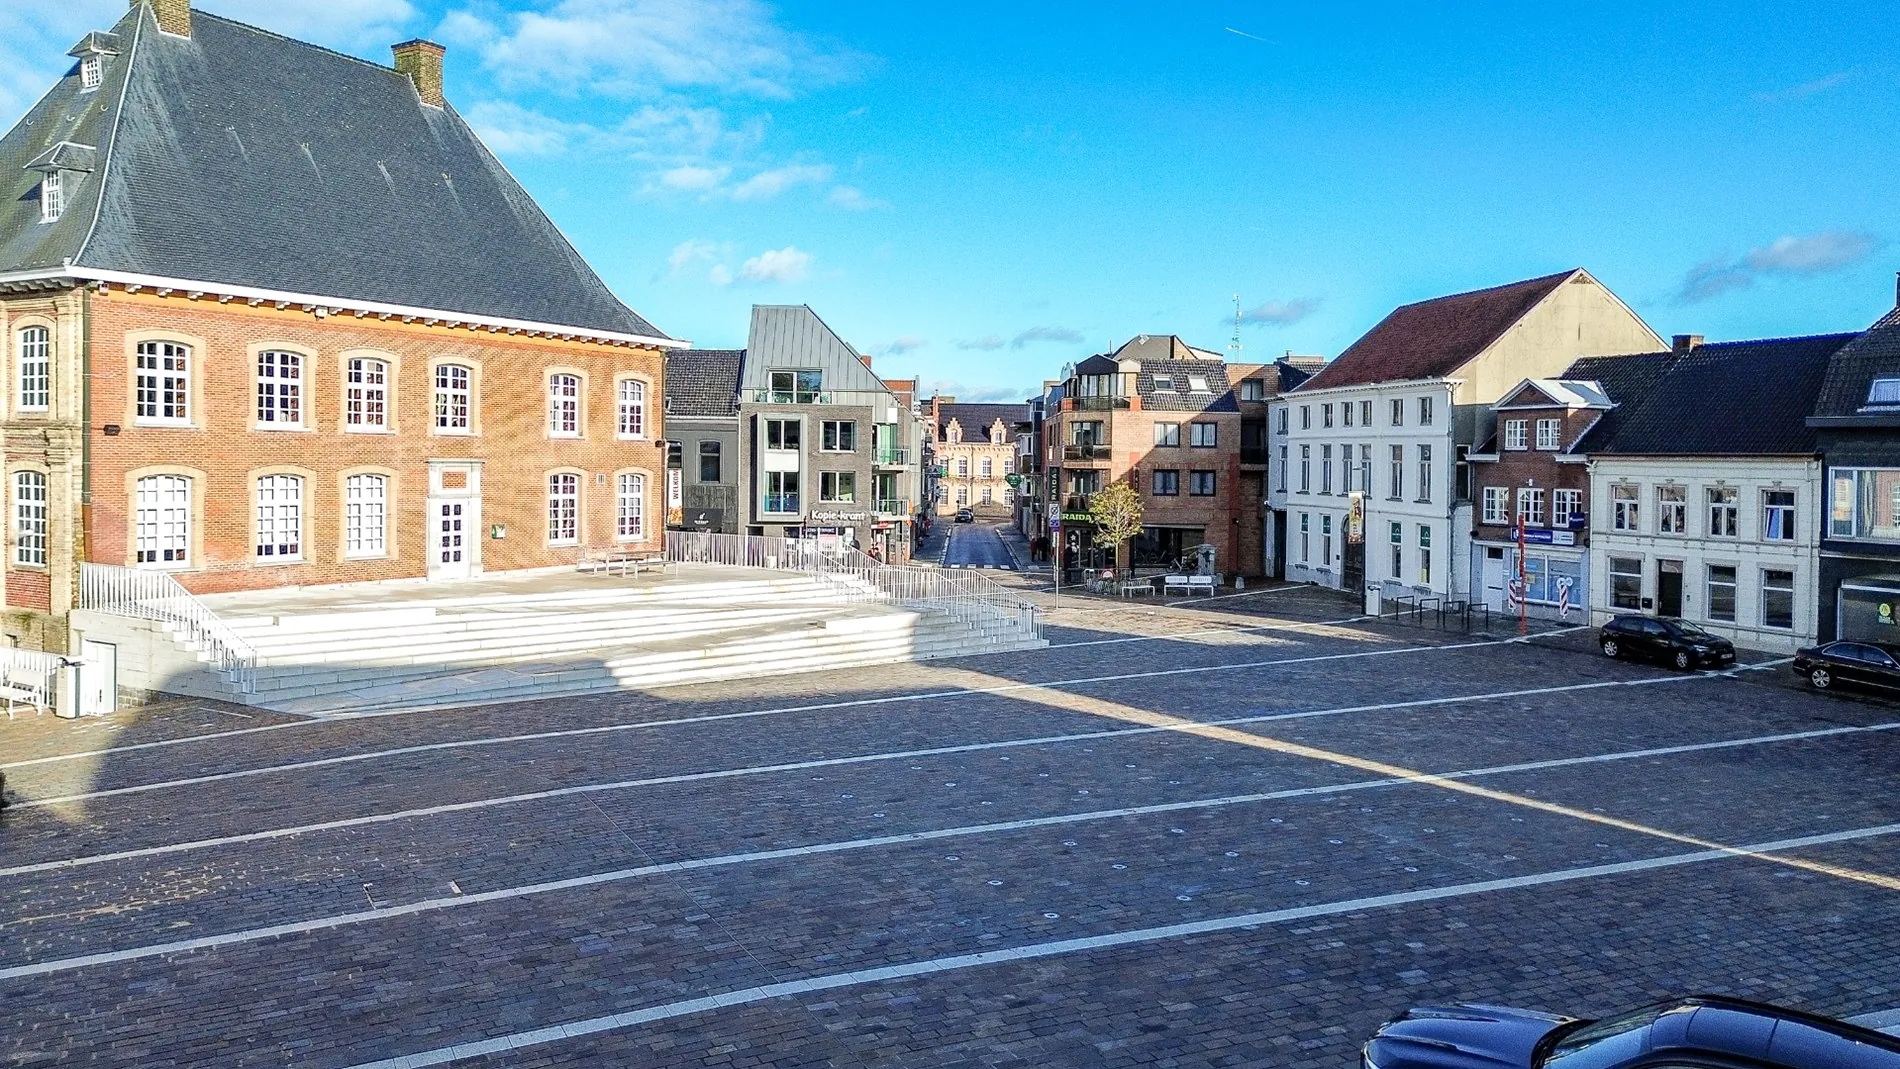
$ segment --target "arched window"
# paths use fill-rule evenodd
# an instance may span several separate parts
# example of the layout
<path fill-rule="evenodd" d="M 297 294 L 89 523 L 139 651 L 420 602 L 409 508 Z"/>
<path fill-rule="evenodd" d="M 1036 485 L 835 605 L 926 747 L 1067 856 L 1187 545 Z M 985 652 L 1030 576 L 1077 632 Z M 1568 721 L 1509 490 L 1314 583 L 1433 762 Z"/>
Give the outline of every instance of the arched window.
<path fill-rule="evenodd" d="M 191 540 L 191 479 L 175 475 L 158 475 L 141 478 L 135 485 L 135 564 L 144 567 L 180 567 L 188 565 Z"/>
<path fill-rule="evenodd" d="M 467 433 L 471 430 L 472 396 L 472 370 L 465 365 L 446 363 L 437 366 L 435 370 L 434 409 L 435 428 L 439 431 L 455 433 Z"/>
<path fill-rule="evenodd" d="M 50 331 L 44 326 L 29 326 L 20 331 L 18 337 L 18 408 L 23 411 L 46 411 L 50 406 L 50 368 L 51 356 Z"/>
<path fill-rule="evenodd" d="M 578 543 L 579 487 L 579 475 L 572 473 L 557 473 L 549 476 L 548 485 L 547 518 L 548 543 L 552 545 L 570 545 Z"/>
<path fill-rule="evenodd" d="M 345 555 L 349 557 L 379 557 L 387 555 L 387 533 L 388 479 L 381 474 L 359 474 L 348 476 L 345 481 Z"/>
<path fill-rule="evenodd" d="M 257 422 L 261 427 L 292 428 L 301 426 L 303 371 L 303 357 L 297 352 L 266 350 L 257 353 Z"/>
<path fill-rule="evenodd" d="M 346 428 L 350 430 L 386 430 L 388 425 L 388 364 L 384 361 L 371 358 L 352 358 L 347 361 L 345 372 L 346 383 L 345 408 Z"/>
<path fill-rule="evenodd" d="M 304 480 L 291 474 L 259 477 L 256 486 L 256 556 L 261 561 L 288 561 L 301 559 L 301 526 Z"/>
<path fill-rule="evenodd" d="M 645 436 L 644 412 L 646 400 L 646 383 L 633 379 L 620 379 L 617 390 L 617 436 L 625 438 L 641 438 Z"/>
<path fill-rule="evenodd" d="M 179 426 L 189 424 L 189 377 L 190 347 L 181 343 L 165 341 L 139 342 L 136 352 L 135 423 Z"/>
<path fill-rule="evenodd" d="M 644 516 L 646 489 L 646 477 L 639 473 L 622 473 L 617 478 L 617 538 L 630 541 L 642 539 L 645 533 Z"/>
<path fill-rule="evenodd" d="M 47 535 L 47 476 L 37 471 L 19 471 L 13 477 L 15 564 L 42 567 L 47 563 L 46 545 Z"/>
<path fill-rule="evenodd" d="M 549 434 L 554 437 L 580 437 L 580 378 L 571 374 L 555 374 L 550 377 L 548 383 L 548 404 Z"/>

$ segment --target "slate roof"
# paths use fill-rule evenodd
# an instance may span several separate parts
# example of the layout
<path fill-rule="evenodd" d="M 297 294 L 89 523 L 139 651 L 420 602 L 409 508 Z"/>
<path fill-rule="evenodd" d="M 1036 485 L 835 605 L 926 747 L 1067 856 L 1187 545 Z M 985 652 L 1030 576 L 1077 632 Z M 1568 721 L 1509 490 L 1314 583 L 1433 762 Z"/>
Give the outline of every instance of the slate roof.
<path fill-rule="evenodd" d="M 1373 383 L 1412 381 L 1447 376 L 1482 352 L 1556 289 L 1581 272 L 1580 268 L 1507 285 L 1434 299 L 1399 307 L 1299 388 L 1307 391 Z"/>
<path fill-rule="evenodd" d="M 1027 403 L 1011 404 L 949 403 L 938 407 L 938 441 L 946 441 L 945 434 L 950 423 L 954 418 L 960 425 L 966 442 L 987 440 L 988 433 L 996 420 L 1001 419 L 1007 429 L 1012 431 L 1017 423 L 1027 422 L 1031 419 L 1030 407 Z"/>
<path fill-rule="evenodd" d="M 1223 412 L 1239 412 L 1239 407 L 1229 381 L 1227 365 L 1221 361 L 1201 359 L 1178 359 L 1174 360 L 1142 360 L 1136 378 L 1136 390 L 1141 399 L 1142 407 L 1146 411 Z M 1154 382 L 1156 374 L 1172 376 L 1174 391 L 1157 391 Z M 1199 392 L 1189 390 L 1189 376 L 1201 377 L 1207 380 L 1208 390 Z"/>
<path fill-rule="evenodd" d="M 104 57 L 101 86 L 83 92 L 77 65 L 0 140 L 0 273 L 73 266 L 658 338 L 661 332 L 619 301 L 453 109 L 423 106 L 409 78 L 387 68 L 195 10 L 190 38 L 159 33 L 148 4 L 136 4 L 113 29 L 124 51 Z M 50 225 L 39 222 L 38 174 L 24 169 L 62 141 L 97 150 L 97 168 L 68 195 L 64 214 Z"/>
<path fill-rule="evenodd" d="M 1597 381 L 1616 405 L 1569 451 L 1593 455 L 1678 456 L 1802 455 L 1816 452 L 1815 439 L 1806 422 L 1834 354 L 1857 336 L 1850 333 L 1779 339 L 1704 344 L 1688 352 L 1588 358 L 1574 363 L 1563 378 Z"/>
<path fill-rule="evenodd" d="M 1890 410 L 1876 409 L 1863 413 L 1872 381 L 1878 376 L 1900 376 L 1900 308 L 1896 308 L 1851 342 L 1837 351 L 1831 359 L 1825 379 L 1814 404 L 1812 415 L 1822 421 L 1867 415 L 1893 418 Z"/>
<path fill-rule="evenodd" d="M 738 392 L 746 350 L 718 350 L 676 349 L 667 351 L 665 363 L 665 398 L 667 415 L 678 418 L 734 417 L 738 410 Z"/>

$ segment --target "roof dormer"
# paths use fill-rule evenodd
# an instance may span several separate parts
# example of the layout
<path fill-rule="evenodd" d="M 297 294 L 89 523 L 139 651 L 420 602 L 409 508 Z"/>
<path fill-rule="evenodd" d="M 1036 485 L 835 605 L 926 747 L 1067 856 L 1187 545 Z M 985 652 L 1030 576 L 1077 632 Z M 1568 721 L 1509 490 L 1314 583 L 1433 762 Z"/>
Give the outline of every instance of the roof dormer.
<path fill-rule="evenodd" d="M 96 153 L 95 147 L 61 141 L 27 163 L 26 170 L 39 172 L 42 176 L 39 186 L 41 222 L 46 223 L 57 221 L 71 202 L 84 177 L 95 169 Z"/>
<path fill-rule="evenodd" d="M 108 58 L 121 54 L 121 40 L 118 34 L 96 31 L 88 34 L 66 53 L 79 61 L 78 71 L 82 92 L 89 92 L 98 88 L 103 82 L 105 64 Z"/>

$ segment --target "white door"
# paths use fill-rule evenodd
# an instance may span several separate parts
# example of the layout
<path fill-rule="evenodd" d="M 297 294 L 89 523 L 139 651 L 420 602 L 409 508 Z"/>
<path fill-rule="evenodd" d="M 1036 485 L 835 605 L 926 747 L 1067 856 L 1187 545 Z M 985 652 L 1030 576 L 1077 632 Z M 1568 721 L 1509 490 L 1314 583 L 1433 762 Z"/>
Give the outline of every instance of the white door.
<path fill-rule="evenodd" d="M 1493 557 L 1488 548 L 1483 565 L 1483 593 L 1484 603 L 1492 612 L 1502 612 L 1505 607 L 1505 561 L 1502 555 Z"/>
<path fill-rule="evenodd" d="M 434 503 L 432 520 L 430 574 L 432 578 L 445 579 L 467 578 L 471 573 L 469 560 L 472 517 L 470 503 L 464 500 L 440 500 Z"/>
<path fill-rule="evenodd" d="M 83 661 L 79 673 L 80 714 L 84 716 L 106 715 L 116 711 L 116 644 L 82 639 L 80 655 Z"/>

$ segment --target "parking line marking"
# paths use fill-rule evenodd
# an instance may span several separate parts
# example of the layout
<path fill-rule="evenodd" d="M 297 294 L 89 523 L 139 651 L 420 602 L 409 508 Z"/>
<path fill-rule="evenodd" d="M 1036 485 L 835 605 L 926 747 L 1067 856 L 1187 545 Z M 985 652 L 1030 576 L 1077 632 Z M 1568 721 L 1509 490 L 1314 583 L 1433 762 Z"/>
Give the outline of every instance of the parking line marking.
<path fill-rule="evenodd" d="M 1522 642 L 1521 637 L 1454 644 L 1414 646 L 1203 666 L 1194 666 L 1036 683 L 1012 683 L 993 687 L 935 691 L 632 723 L 432 743 L 196 776 L 15 803 L 21 809 L 63 804 L 295 771 L 446 750 L 709 723 L 808 712 L 927 701 L 953 697 L 982 696 L 1064 688 L 1158 677 L 1263 668 L 1338 660 L 1476 648 Z"/>
<path fill-rule="evenodd" d="M 714 1010 L 816 992 L 1149 943 L 1295 921 L 1628 874 L 1873 838 L 1900 833 L 1900 824 L 1888 824 L 1725 849 L 1704 850 L 1652 858 L 1467 883 L 1018 946 L 774 983 L 530 1030 L 356 1065 L 349 1069 L 415 1069 L 669 1020 Z"/>
<path fill-rule="evenodd" d="M 1109 820 L 1220 808 L 1253 803 L 1355 792 L 1416 783 L 1400 776 L 1377 779 L 1020 819 L 653 864 L 475 893 L 462 893 L 400 905 L 119 950 L 96 953 L 0 969 L 0 981 L 301 934 L 447 909 L 576 889 L 653 876 L 779 860 Z M 1483 767 L 1438 774 L 1447 779 L 1465 779 L 1882 731 L 1900 728 L 1900 721 L 1869 727 L 1842 727 Z M 1 876 L 36 870 L 32 866 L 0 872 Z"/>

